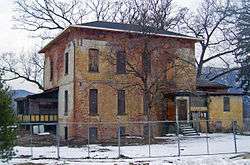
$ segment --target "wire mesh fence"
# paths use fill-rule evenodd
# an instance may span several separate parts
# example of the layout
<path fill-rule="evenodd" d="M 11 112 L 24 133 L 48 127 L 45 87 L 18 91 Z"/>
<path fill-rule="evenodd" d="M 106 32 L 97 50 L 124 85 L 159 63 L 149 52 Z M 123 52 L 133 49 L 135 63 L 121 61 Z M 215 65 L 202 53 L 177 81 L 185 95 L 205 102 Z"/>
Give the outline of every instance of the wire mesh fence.
<path fill-rule="evenodd" d="M 190 120 L 188 121 L 152 121 L 130 122 L 97 122 L 75 123 L 71 122 L 65 123 L 61 122 L 57 123 L 20 123 L 18 131 L 18 136 L 17 145 L 15 149 L 18 157 L 69 159 L 76 158 L 94 158 L 98 159 L 111 158 L 130 158 L 153 157 L 173 156 L 196 155 L 218 154 L 250 152 L 250 136 L 249 129 L 243 123 L 229 120 L 214 121 L 210 120 Z"/>

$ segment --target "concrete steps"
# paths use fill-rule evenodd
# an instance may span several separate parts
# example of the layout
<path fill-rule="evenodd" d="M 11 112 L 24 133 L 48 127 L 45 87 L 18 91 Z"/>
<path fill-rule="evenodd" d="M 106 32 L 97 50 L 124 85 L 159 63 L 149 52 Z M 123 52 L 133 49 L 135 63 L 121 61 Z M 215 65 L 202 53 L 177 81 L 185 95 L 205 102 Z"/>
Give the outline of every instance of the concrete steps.
<path fill-rule="evenodd" d="M 199 137 L 199 133 L 189 124 L 185 123 L 186 124 L 180 124 L 180 133 L 184 135 L 185 136 L 197 136 L 198 135 Z"/>

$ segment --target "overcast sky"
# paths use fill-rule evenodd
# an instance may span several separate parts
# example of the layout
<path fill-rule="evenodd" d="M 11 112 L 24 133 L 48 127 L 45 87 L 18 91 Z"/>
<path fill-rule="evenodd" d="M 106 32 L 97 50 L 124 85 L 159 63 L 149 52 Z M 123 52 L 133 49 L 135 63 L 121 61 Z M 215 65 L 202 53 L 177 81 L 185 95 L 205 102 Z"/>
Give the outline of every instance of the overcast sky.
<path fill-rule="evenodd" d="M 42 46 L 46 43 L 44 43 L 37 39 L 31 38 L 32 34 L 29 32 L 23 30 L 19 30 L 13 29 L 13 25 L 14 23 L 12 20 L 12 16 L 14 15 L 14 11 L 13 11 L 15 7 L 14 2 L 16 0 L 0 0 L 0 20 L 1 24 L 0 29 L 1 32 L 0 37 L 0 53 L 7 52 L 17 52 L 15 53 L 26 51 L 34 48 L 34 46 Z M 36 86 L 26 82 L 22 80 L 17 80 L 12 82 L 8 83 L 11 87 L 13 89 L 23 89 L 32 92 L 39 92 L 39 90 Z M 174 3 L 179 6 L 183 7 L 187 7 L 193 10 L 195 10 L 198 5 L 200 1 L 201 0 L 174 0 Z"/>

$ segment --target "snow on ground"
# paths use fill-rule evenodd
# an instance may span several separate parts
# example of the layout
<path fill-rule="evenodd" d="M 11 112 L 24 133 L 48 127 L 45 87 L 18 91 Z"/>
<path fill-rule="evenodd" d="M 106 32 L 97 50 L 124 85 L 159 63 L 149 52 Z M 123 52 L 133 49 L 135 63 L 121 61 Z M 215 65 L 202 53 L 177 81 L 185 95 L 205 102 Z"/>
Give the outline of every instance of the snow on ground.
<path fill-rule="evenodd" d="M 149 156 L 149 145 L 125 146 L 121 146 L 120 150 L 122 155 L 134 159 L 116 159 L 118 156 L 118 146 L 110 146 L 90 145 L 90 159 L 83 159 L 88 157 L 88 147 L 86 146 L 81 147 L 77 148 L 64 147 L 60 147 L 60 160 L 58 161 L 52 159 L 34 160 L 31 162 L 38 163 L 61 164 L 67 163 L 72 164 L 104 164 L 111 165 L 115 164 L 124 165 L 130 162 L 135 162 L 139 161 L 150 162 L 150 165 L 159 164 L 182 164 L 186 165 L 207 164 L 243 164 L 250 165 L 250 159 L 229 159 L 229 155 L 222 154 L 218 155 L 202 156 L 193 156 L 191 157 L 182 155 L 194 155 L 207 154 L 208 149 L 210 154 L 227 153 L 234 153 L 234 147 L 233 134 L 217 134 L 209 134 L 209 140 L 208 138 L 209 147 L 207 148 L 206 138 L 203 134 L 202 138 L 186 138 L 182 139 L 180 144 L 181 152 L 182 157 L 178 158 L 178 151 L 177 142 L 170 144 L 152 144 L 150 147 L 150 156 L 153 158 L 145 158 Z M 57 158 L 57 149 L 54 145 L 50 147 L 33 147 L 33 158 Z M 250 152 L 250 136 L 237 135 L 237 148 L 238 152 Z M 15 148 L 17 157 L 9 163 L 15 164 L 15 162 L 27 161 L 31 161 L 30 159 L 18 159 L 18 157 L 22 157 L 26 155 L 31 155 L 31 147 L 23 147 L 17 146 Z"/>
<path fill-rule="evenodd" d="M 21 163 L 35 163 L 33 164 L 39 163 L 49 165 L 64 165 L 68 164 L 73 165 L 143 165 L 147 163 L 149 164 L 147 165 L 250 165 L 250 159 L 242 159 L 242 157 L 231 159 L 231 157 L 236 155 L 219 155 L 213 156 L 209 155 L 211 156 L 194 156 L 172 157 L 151 158 L 147 158 L 123 159 L 105 159 L 101 160 L 95 159 L 68 159 L 60 160 L 44 159 L 38 160 L 20 159 L 16 159 L 12 160 L 8 163 L 2 164 L 5 165 L 17 165 Z"/>

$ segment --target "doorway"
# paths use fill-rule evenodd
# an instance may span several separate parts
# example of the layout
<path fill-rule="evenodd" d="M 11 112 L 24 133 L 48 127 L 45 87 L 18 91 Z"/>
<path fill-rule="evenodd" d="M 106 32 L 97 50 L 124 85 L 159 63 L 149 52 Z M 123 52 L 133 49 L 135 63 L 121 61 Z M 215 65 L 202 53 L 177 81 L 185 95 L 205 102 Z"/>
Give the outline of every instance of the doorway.
<path fill-rule="evenodd" d="M 178 117 L 178 120 L 182 120 L 186 121 L 187 119 L 187 100 L 185 99 L 178 99 L 177 101 L 177 105 L 178 115 L 177 113 Z"/>

